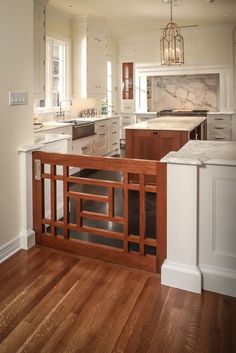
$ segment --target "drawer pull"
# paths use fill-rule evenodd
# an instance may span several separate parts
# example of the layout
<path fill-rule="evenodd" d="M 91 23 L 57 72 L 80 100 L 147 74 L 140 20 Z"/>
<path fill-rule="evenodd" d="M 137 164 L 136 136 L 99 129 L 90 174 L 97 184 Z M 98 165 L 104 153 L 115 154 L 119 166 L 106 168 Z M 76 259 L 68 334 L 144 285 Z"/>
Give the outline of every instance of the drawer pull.
<path fill-rule="evenodd" d="M 119 132 L 116 131 L 114 132 L 111 133 L 113 134 L 117 134 Z"/>
<path fill-rule="evenodd" d="M 107 134 L 103 133 L 98 134 L 101 136 L 105 136 Z"/>
<path fill-rule="evenodd" d="M 220 130 L 224 130 L 226 128 L 222 127 L 214 127 L 214 129 Z"/>
<path fill-rule="evenodd" d="M 226 138 L 222 137 L 215 137 L 215 140 L 224 140 Z"/>
<path fill-rule="evenodd" d="M 215 118 L 215 120 L 219 120 L 217 121 L 221 120 L 221 121 L 225 119 L 223 118 Z"/>
<path fill-rule="evenodd" d="M 118 144 L 116 143 L 111 144 L 114 146 Z"/>
<path fill-rule="evenodd" d="M 99 125 L 100 128 L 105 127 L 105 125 Z"/>
<path fill-rule="evenodd" d="M 117 124 L 117 122 L 112 122 L 112 124 Z"/>
<path fill-rule="evenodd" d="M 83 152 L 84 151 L 88 149 L 88 147 L 83 147 L 81 148 Z"/>
<path fill-rule="evenodd" d="M 152 135 L 158 135 L 158 131 L 152 131 Z"/>

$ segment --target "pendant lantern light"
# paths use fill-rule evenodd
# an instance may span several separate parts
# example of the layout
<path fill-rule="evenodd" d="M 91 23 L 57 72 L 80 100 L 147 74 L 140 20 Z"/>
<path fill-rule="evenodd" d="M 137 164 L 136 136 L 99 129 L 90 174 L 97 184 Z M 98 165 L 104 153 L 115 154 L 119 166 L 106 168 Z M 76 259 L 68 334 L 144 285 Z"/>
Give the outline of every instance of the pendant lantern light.
<path fill-rule="evenodd" d="M 161 64 L 164 65 L 169 65 L 184 64 L 184 40 L 180 32 L 180 28 L 173 20 L 173 0 L 169 0 L 170 6 L 170 22 L 162 30 L 162 34 L 160 42 Z"/>

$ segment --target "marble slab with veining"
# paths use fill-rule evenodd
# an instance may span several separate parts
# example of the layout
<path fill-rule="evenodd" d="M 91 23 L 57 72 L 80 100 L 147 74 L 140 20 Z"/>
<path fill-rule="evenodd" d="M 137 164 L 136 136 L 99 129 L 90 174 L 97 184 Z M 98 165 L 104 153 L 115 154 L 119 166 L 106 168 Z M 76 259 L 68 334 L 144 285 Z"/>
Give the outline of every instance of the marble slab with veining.
<path fill-rule="evenodd" d="M 131 125 L 128 126 L 124 128 L 126 129 L 151 130 L 159 130 L 180 131 L 186 131 L 190 132 L 193 130 L 203 122 L 206 120 L 206 117 L 189 117 L 185 116 L 181 117 L 181 116 L 176 117 L 170 116 L 166 116 L 164 117 L 163 117 L 152 119 Z"/>
<path fill-rule="evenodd" d="M 201 165 L 208 164 L 215 165 L 219 165 L 236 166 L 236 142 L 226 141 L 197 141 L 193 140 L 195 141 L 190 141 L 183 146 L 179 151 L 175 152 L 174 151 L 169 153 L 164 157 L 162 158 L 161 162 L 164 162 L 172 164 L 178 164 Z"/>

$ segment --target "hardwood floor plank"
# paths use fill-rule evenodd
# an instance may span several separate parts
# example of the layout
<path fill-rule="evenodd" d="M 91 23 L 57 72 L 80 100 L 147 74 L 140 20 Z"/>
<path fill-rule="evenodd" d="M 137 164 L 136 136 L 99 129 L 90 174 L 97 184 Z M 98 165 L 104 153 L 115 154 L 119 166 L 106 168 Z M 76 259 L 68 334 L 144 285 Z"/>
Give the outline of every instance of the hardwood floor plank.
<path fill-rule="evenodd" d="M 92 272 L 86 274 L 87 278 L 82 281 L 78 279 L 71 289 L 65 294 L 61 301 L 59 301 L 51 312 L 45 317 L 41 323 L 28 339 L 24 345 L 19 349 L 19 352 L 31 352 L 40 351 L 57 329 L 61 325 L 62 325 L 67 316 L 80 304 L 84 304 L 89 296 L 89 291 L 92 293 L 96 287 L 104 278 L 109 271 L 106 267 L 103 267 L 103 265 L 97 266 L 93 264 L 94 267 Z"/>
<path fill-rule="evenodd" d="M 21 251 L 0 265 L 0 353 L 72 353 L 76 352 L 87 353 L 220 353 L 236 353 L 236 299 L 208 292 L 204 292 L 200 295 L 167 287 L 161 285 L 159 276 L 151 275 L 147 272 L 87 259 L 74 257 L 44 248 L 35 248 L 27 252 Z"/>
<path fill-rule="evenodd" d="M 65 262 L 66 259 L 61 258 L 61 260 L 54 263 L 50 273 L 42 273 L 13 300 L 1 311 L 0 316 L 0 341 L 1 343 L 4 339 L 25 317 L 44 297 L 61 279 L 64 275 L 70 268 L 72 263 L 74 263 L 74 260 L 66 261 L 66 265 Z M 63 264 L 65 265 L 63 268 Z"/>
<path fill-rule="evenodd" d="M 142 351 L 140 345 L 144 345 L 144 352 L 146 349 L 146 340 L 150 340 L 152 337 L 156 328 L 156 324 L 164 303 L 168 295 L 169 289 L 168 287 L 161 287 L 159 279 L 149 278 L 148 279 L 142 291 L 139 296 L 133 309 L 126 323 L 125 324 L 121 333 L 112 352 L 121 352 Z"/>
<path fill-rule="evenodd" d="M 68 352 L 81 351 L 83 345 L 86 345 L 87 340 L 91 339 L 92 332 L 97 319 L 99 316 L 99 321 L 103 316 L 108 305 L 114 301 L 121 292 L 122 284 L 129 273 L 126 271 L 122 271 L 122 273 L 110 267 L 106 266 L 106 272 L 109 268 L 109 272 L 107 274 L 106 281 L 99 280 L 96 286 L 91 291 L 91 283 L 87 283 L 87 286 L 82 288 L 79 294 L 80 299 L 72 311 L 76 316 L 73 324 L 68 331 L 64 332 L 64 334 L 54 347 L 54 351 L 58 353 L 63 352 Z"/>
<path fill-rule="evenodd" d="M 53 311 L 58 303 L 62 301 L 64 297 L 78 280 L 83 281 L 83 277 L 85 276 L 89 277 L 90 274 L 93 273 L 97 265 L 89 263 L 83 261 L 84 265 L 80 263 L 77 267 L 78 261 L 74 259 L 76 263 L 65 275 L 62 282 L 61 281 L 42 299 L 40 303 L 32 309 L 24 319 L 7 338 L 3 341 L 4 352 L 8 352 L 11 353 L 13 348 L 17 349 L 24 344 L 27 338 L 35 333 L 50 312 L 54 312 Z"/>

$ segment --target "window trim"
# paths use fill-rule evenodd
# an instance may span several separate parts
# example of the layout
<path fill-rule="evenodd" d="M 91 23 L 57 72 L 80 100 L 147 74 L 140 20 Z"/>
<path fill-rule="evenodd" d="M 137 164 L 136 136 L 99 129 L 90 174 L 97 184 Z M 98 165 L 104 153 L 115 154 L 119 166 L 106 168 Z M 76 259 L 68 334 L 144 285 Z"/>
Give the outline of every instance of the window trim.
<path fill-rule="evenodd" d="M 65 97 L 63 97 L 63 100 L 70 100 L 71 98 L 71 40 L 67 38 L 50 36 L 46 36 L 46 50 L 48 50 L 47 43 L 49 41 L 53 41 L 59 44 L 62 44 L 66 46 L 65 61 L 65 82 L 66 80 L 65 89 Z M 52 103 L 50 106 L 40 107 L 36 107 L 35 109 L 36 113 L 43 113 L 58 112 L 60 108 L 58 107 L 54 107 L 53 108 Z M 45 86 L 47 86 L 47 81 L 46 83 L 47 77 L 47 66 L 45 68 Z M 47 92 L 45 90 L 45 102 L 47 101 L 47 97 L 46 96 Z M 45 55 L 45 65 L 47 65 L 46 61 L 47 61 L 46 56 L 46 52 Z M 52 66 L 51 64 L 50 66 L 51 74 L 52 76 Z M 68 108 L 66 109 L 63 110 L 69 111 L 70 109 Z M 52 60 L 52 58 L 50 61 L 52 65 Z M 51 104 L 52 102 L 52 98 L 51 100 Z"/>

